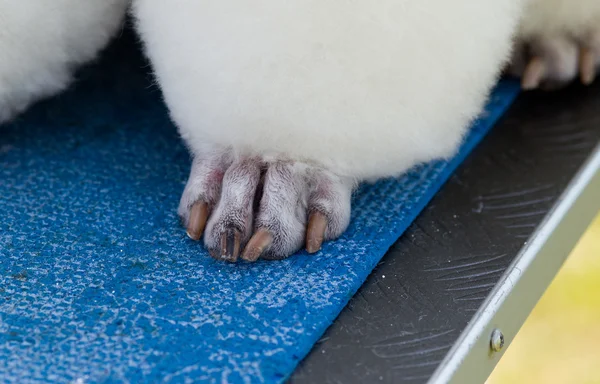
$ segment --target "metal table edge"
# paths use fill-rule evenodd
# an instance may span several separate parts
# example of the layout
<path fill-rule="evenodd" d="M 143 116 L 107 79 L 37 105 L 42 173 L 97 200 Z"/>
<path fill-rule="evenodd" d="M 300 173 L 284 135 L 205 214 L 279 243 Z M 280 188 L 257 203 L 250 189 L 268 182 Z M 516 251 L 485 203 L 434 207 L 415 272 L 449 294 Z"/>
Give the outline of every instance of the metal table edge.
<path fill-rule="evenodd" d="M 534 307 L 554 278 L 570 253 L 600 209 L 600 144 L 598 144 L 586 162 L 569 184 L 555 205 L 532 235 L 455 343 L 427 383 L 482 383 L 487 379 L 527 318 Z M 502 332 L 504 340 L 503 347 L 498 351 L 493 351 L 490 345 L 492 332 L 497 329 Z"/>

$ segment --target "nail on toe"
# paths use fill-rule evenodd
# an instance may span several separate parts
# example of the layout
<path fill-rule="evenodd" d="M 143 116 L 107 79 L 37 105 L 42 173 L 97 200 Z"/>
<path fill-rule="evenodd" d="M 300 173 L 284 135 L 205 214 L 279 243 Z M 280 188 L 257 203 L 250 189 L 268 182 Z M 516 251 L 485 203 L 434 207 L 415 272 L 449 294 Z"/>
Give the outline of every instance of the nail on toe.
<path fill-rule="evenodd" d="M 310 215 L 308 224 L 307 228 L 306 241 L 306 248 L 307 252 L 312 254 L 318 252 L 321 248 L 323 242 L 326 229 L 327 225 L 327 221 L 326 216 L 319 212 L 315 212 Z"/>
<path fill-rule="evenodd" d="M 532 90 L 538 88 L 540 83 L 546 74 L 546 65 L 543 59 L 539 57 L 535 57 L 528 63 L 523 76 L 521 85 L 524 90 Z"/>
<path fill-rule="evenodd" d="M 207 203 L 203 202 L 197 202 L 191 207 L 190 214 L 187 229 L 187 234 L 189 238 L 196 241 L 200 239 L 202 235 L 205 228 L 208 217 L 208 207 Z"/>
<path fill-rule="evenodd" d="M 594 51 L 588 48 L 582 48 L 580 55 L 580 77 L 582 84 L 586 85 L 590 85 L 594 81 L 596 74 L 596 56 Z"/>
<path fill-rule="evenodd" d="M 221 239 L 221 259 L 225 261 L 236 262 L 239 255 L 241 242 L 240 240 L 241 236 L 238 230 L 228 228 L 225 233 L 222 234 Z"/>
<path fill-rule="evenodd" d="M 242 254 L 242 259 L 251 262 L 256 261 L 271 244 L 273 240 L 273 237 L 270 232 L 265 229 L 259 229 L 252 237 L 246 246 Z"/>

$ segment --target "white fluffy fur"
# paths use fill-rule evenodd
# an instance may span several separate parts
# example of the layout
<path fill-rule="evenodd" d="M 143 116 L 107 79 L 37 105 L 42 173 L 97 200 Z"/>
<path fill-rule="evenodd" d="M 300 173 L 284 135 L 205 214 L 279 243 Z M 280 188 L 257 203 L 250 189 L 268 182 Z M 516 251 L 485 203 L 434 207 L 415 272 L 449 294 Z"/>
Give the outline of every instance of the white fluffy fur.
<path fill-rule="evenodd" d="M 76 66 L 94 58 L 97 53 L 117 31 L 125 16 L 129 0 L 0 0 L 0 123 L 22 111 L 34 101 L 61 91 L 68 85 Z"/>
<path fill-rule="evenodd" d="M 596 56 L 596 65 L 600 71 L 600 0 L 528 0 L 524 8 L 521 22 L 516 35 L 516 46 L 509 71 L 515 75 L 522 75 L 525 71 L 527 66 L 534 57 L 543 61 L 544 67 L 542 73 L 530 73 L 528 78 L 525 82 L 536 88 L 545 82 L 545 88 L 560 87 L 566 85 L 579 75 L 589 79 L 589 73 L 583 76 L 580 52 L 582 48 L 589 50 Z"/>
<path fill-rule="evenodd" d="M 582 39 L 587 38 L 583 34 L 594 29 L 600 29 L 600 0 L 528 0 L 523 15 L 523 20 L 519 27 L 518 36 L 525 40 L 533 38 L 538 38 L 542 36 L 554 36 L 564 34 L 568 34 L 576 38 Z"/>
<path fill-rule="evenodd" d="M 296 1 L 260 0 L 255 1 L 185 0 L 172 1 L 133 0 L 138 26 L 173 118 L 191 149 L 197 152 L 208 143 L 232 147 L 237 154 L 259 154 L 268 158 L 284 157 L 318 164 L 342 176 L 365 179 L 396 175 L 420 162 L 453 155 L 470 121 L 480 112 L 504 62 L 509 56 L 511 40 L 522 4 L 521 0 L 381 0 L 377 1 L 307 0 Z"/>

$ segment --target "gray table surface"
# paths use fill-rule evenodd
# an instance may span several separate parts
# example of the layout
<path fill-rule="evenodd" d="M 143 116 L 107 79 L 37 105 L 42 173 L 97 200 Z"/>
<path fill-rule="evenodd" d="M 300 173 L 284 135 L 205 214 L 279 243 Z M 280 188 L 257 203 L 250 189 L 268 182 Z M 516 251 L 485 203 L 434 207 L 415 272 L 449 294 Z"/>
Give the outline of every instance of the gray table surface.
<path fill-rule="evenodd" d="M 555 93 L 523 93 L 508 112 L 441 190 L 415 222 L 390 250 L 359 291 L 290 379 L 294 383 L 366 383 L 483 382 L 502 354 L 489 352 L 489 333 L 495 327 L 502 327 L 508 345 L 586 227 L 600 208 L 600 152 L 596 147 L 600 140 L 600 82 L 588 89 L 576 85 Z"/>

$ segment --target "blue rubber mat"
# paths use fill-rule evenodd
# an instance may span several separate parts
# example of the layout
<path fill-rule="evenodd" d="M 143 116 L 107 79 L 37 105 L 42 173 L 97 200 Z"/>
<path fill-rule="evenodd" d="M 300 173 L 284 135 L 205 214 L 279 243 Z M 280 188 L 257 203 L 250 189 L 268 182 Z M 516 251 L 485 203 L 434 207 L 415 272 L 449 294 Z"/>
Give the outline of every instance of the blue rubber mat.
<path fill-rule="evenodd" d="M 176 216 L 176 208 L 189 168 L 189 157 L 169 120 L 159 92 L 145 73 L 149 69 L 126 37 L 106 54 L 106 60 L 82 72 L 75 88 L 61 96 L 39 104 L 15 122 L 0 129 L 0 382 L 69 382 L 80 379 L 86 382 L 148 382 L 193 380 L 203 382 L 280 382 L 289 376 L 391 246 L 511 102 L 518 92 L 518 84 L 503 81 L 496 89 L 486 112 L 473 128 L 458 156 L 450 162 L 438 162 L 422 166 L 401 178 L 361 187 L 354 199 L 352 225 L 340 240 L 325 244 L 321 253 L 313 257 L 302 253 L 281 262 L 226 264 L 212 260 L 201 246 L 188 240 Z"/>

